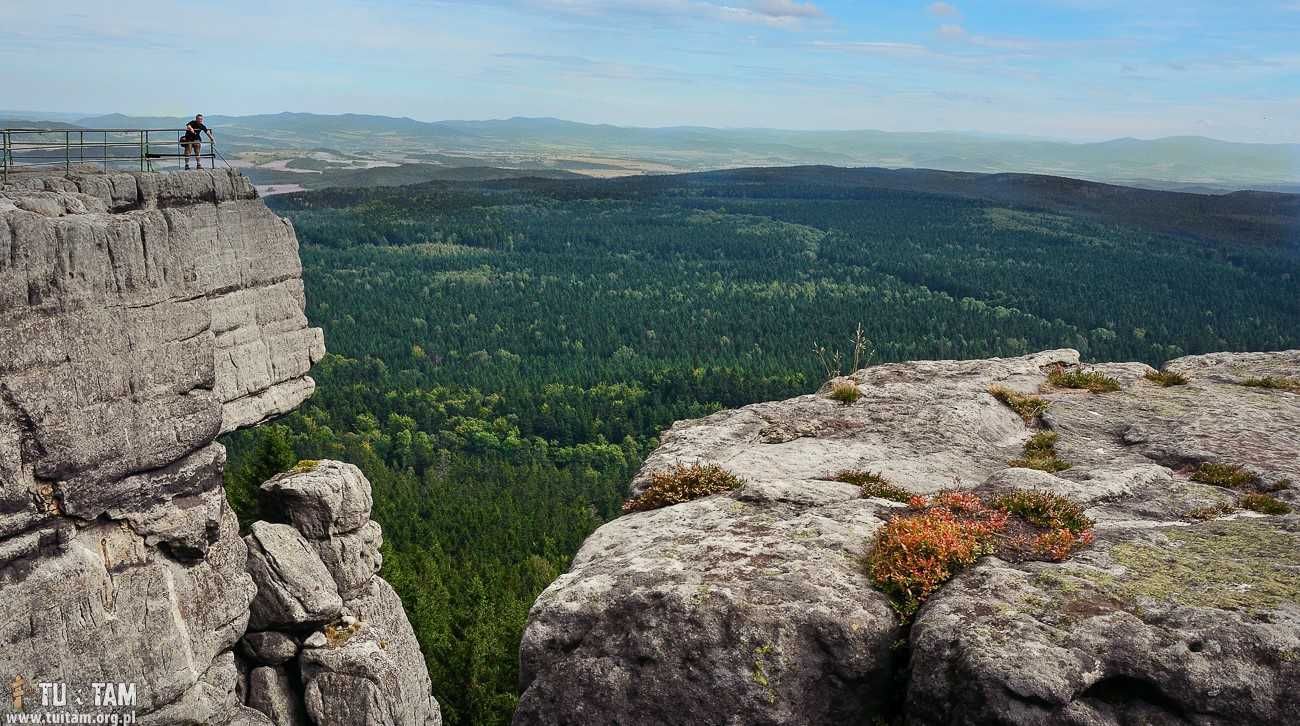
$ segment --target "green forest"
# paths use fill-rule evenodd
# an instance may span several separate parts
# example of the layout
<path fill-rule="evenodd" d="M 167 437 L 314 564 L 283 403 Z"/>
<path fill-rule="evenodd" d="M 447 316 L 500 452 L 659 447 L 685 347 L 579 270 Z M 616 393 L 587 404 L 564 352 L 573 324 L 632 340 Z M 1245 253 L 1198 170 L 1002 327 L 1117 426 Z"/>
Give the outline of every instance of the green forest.
<path fill-rule="evenodd" d="M 776 172 L 759 176 L 719 173 L 604 181 L 525 179 L 367 189 L 331 189 L 268 198 L 273 210 L 292 219 L 301 242 L 310 321 L 324 328 L 329 355 L 314 370 L 318 393 L 299 410 L 271 425 L 229 436 L 228 490 L 243 522 L 262 516 L 255 487 L 301 458 L 336 458 L 358 464 L 374 484 L 375 514 L 384 529 L 384 575 L 398 591 L 417 631 L 447 724 L 508 724 L 517 696 L 517 649 L 528 609 L 593 529 L 618 514 L 629 480 L 668 424 L 724 408 L 811 392 L 834 372 L 813 349 L 847 352 L 858 324 L 874 344 L 874 361 L 1009 356 L 1055 347 L 1077 347 L 1087 360 L 1139 360 L 1157 365 L 1173 356 L 1212 351 L 1300 348 L 1300 260 L 1295 247 L 1279 249 L 1233 240 L 1164 235 L 1091 221 L 1050 208 L 1012 207 L 976 199 L 875 188 Z"/>

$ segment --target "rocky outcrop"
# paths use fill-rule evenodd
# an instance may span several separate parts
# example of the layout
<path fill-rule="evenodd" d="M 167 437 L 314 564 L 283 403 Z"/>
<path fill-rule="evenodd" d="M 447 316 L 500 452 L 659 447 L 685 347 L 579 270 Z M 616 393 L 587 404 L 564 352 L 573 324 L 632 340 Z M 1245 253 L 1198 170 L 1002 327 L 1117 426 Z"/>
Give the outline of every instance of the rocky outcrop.
<path fill-rule="evenodd" d="M 2 703 L 31 713 L 67 711 L 42 700 L 41 683 L 66 684 L 68 703 L 92 704 L 94 683 L 131 684 L 133 702 L 97 709 L 136 713 L 141 724 L 268 723 L 263 713 L 240 704 L 246 686 L 234 648 L 248 628 L 251 604 L 262 599 L 249 572 L 249 554 L 221 488 L 226 455 L 216 436 L 287 413 L 315 388 L 307 371 L 324 353 L 322 335 L 305 319 L 301 267 L 292 226 L 266 209 L 246 179 L 236 173 L 198 172 L 179 174 L 20 175 L 0 190 L 0 644 L 0 668 L 13 696 Z M 330 553 L 348 566 L 349 584 L 378 565 L 354 554 L 377 538 L 372 531 Z M 337 590 L 301 618 L 334 618 L 345 606 Z M 258 658 L 277 659 L 289 648 L 282 638 L 254 638 Z M 262 672 L 258 692 L 274 700 L 286 679 Z M 329 581 L 333 578 L 310 544 L 303 553 Z M 269 569 L 269 545 L 258 550 L 253 568 Z M 309 586 L 277 567 L 288 586 Z"/>
<path fill-rule="evenodd" d="M 1300 718 L 1300 517 L 1233 509 L 1239 494 L 1189 477 L 1203 461 L 1240 465 L 1258 475 L 1258 487 L 1299 508 L 1300 496 L 1285 480 L 1300 481 L 1300 393 L 1241 385 L 1253 378 L 1300 376 L 1300 352 L 1194 356 L 1169 363 L 1190 382 L 1166 388 L 1144 378 L 1153 369 L 1137 363 L 1085 366 L 1117 379 L 1121 390 L 1099 394 L 1048 387 L 1048 371 L 1079 366 L 1076 351 L 1059 350 L 1013 359 L 914 362 L 871 367 L 849 377 L 862 397 L 845 406 L 822 394 L 748 407 L 674 425 L 633 483 L 634 495 L 647 487 L 651 473 L 682 463 L 717 463 L 746 482 L 733 492 L 621 517 L 601 527 L 586 541 L 571 567 L 535 602 L 521 646 L 521 698 L 516 724 L 686 723 L 809 724 L 890 722 L 929 723 L 1288 723 Z M 917 495 L 953 488 L 1048 489 L 1082 503 L 1095 523 L 1096 543 L 1064 562 L 1011 562 L 988 556 L 944 586 L 905 624 L 867 578 L 863 562 L 878 528 L 906 505 L 862 497 L 856 487 L 829 480 L 843 469 L 871 469 Z M 993 384 L 1039 394 L 1051 404 L 1040 425 L 1058 433 L 1057 452 L 1073 466 L 1056 474 L 1009 466 L 1033 431 L 987 391 Z"/>
<path fill-rule="evenodd" d="M 244 637 L 240 653 L 249 667 L 248 704 L 267 715 L 278 726 L 293 726 L 302 723 L 337 726 L 436 726 L 442 722 L 438 705 L 431 695 L 429 675 L 412 629 L 391 586 L 378 575 L 382 540 L 378 524 L 370 520 L 371 486 L 356 466 L 333 461 L 310 461 L 261 485 L 270 510 L 283 514 L 293 525 L 256 522 L 247 538 L 250 571 L 258 589 L 249 625 L 255 630 Z"/>

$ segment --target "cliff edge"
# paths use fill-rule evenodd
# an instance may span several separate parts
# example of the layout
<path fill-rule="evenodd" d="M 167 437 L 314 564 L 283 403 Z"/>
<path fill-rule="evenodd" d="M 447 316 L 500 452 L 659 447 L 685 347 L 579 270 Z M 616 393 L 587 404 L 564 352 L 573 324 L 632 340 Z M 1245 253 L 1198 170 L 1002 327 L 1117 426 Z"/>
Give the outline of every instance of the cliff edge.
<path fill-rule="evenodd" d="M 656 474 L 694 463 L 716 464 L 744 482 L 732 491 L 620 517 L 595 531 L 570 567 L 534 603 L 520 650 L 522 696 L 515 724 L 862 724 L 1186 724 L 1295 723 L 1300 716 L 1300 517 L 1293 513 L 1300 499 L 1300 395 L 1300 351 L 1193 356 L 1169 362 L 1163 377 L 1144 364 L 1080 365 L 1077 351 L 1058 350 L 1012 359 L 916 362 L 873 366 L 835 383 L 857 392 L 832 401 L 829 392 L 749 406 L 674 425 L 633 482 L 633 495 L 645 493 Z M 901 617 L 868 575 L 867 563 L 882 527 L 917 505 L 869 495 L 837 472 L 872 472 L 904 490 L 898 499 L 950 490 L 1046 492 L 1076 501 L 1092 521 L 1095 540 L 1062 561 L 981 558 L 938 589 L 911 618 Z M 1026 445 L 1040 431 L 1056 435 L 1051 472 L 1025 467 Z M 1023 417 L 989 392 L 997 386 L 1042 400 Z M 1099 384 L 1095 393 L 1050 382 Z"/>
<path fill-rule="evenodd" d="M 20 176 L 0 189 L 0 643 L 0 670 L 11 690 L 10 711 L 59 713 L 56 683 L 84 711 L 134 712 L 142 724 L 269 723 L 264 715 L 240 704 L 245 684 L 234 646 L 245 634 L 260 585 L 250 576 L 248 551 L 221 488 L 226 451 L 215 440 L 221 434 L 286 413 L 308 398 L 315 386 L 307 373 L 324 352 L 322 333 L 307 323 L 297 241 L 291 225 L 264 207 L 247 179 L 234 172 Z M 373 568 L 361 584 L 406 624 L 397 599 L 370 580 Z M 123 697 L 105 705 L 92 689 L 118 683 Z"/>

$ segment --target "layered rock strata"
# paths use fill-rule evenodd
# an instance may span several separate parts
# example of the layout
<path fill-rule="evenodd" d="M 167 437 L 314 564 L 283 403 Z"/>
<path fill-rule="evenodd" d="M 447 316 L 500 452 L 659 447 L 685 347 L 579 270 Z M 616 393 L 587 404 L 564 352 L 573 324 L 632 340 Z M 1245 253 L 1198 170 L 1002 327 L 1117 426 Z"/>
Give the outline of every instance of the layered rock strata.
<path fill-rule="evenodd" d="M 267 723 L 262 713 L 241 704 L 236 687 L 242 683 L 234 647 L 248 629 L 250 606 L 262 600 L 248 571 L 249 554 L 221 487 L 226 454 L 217 436 L 289 412 L 313 392 L 310 368 L 324 353 L 321 331 L 307 324 L 297 242 L 291 225 L 266 209 L 245 177 L 235 173 L 195 172 L 180 174 L 99 174 L 17 177 L 0 189 L 0 644 L 0 668 L 12 696 L 0 705 L 29 714 L 81 711 L 134 713 L 145 724 Z M 348 597 L 355 601 L 363 579 L 392 617 L 404 619 L 399 602 L 360 572 L 376 565 L 357 553 L 378 536 L 368 531 L 328 552 L 348 581 Z M 94 706 L 95 684 L 119 684 L 131 694 L 115 705 Z M 67 708 L 55 705 L 50 684 L 66 687 Z M 342 608 L 342 596 L 335 592 L 320 608 Z"/>
<path fill-rule="evenodd" d="M 356 466 L 332 461 L 312 461 L 261 485 L 270 510 L 282 513 L 291 524 L 254 523 L 247 537 L 250 572 L 257 587 L 248 634 L 243 638 L 239 652 L 247 677 L 246 703 L 267 715 L 276 726 L 297 726 L 301 724 L 435 726 L 441 723 L 439 707 L 430 694 L 430 680 L 416 639 L 395 592 L 377 573 L 382 563 L 380 527 L 370 519 L 371 486 Z"/>

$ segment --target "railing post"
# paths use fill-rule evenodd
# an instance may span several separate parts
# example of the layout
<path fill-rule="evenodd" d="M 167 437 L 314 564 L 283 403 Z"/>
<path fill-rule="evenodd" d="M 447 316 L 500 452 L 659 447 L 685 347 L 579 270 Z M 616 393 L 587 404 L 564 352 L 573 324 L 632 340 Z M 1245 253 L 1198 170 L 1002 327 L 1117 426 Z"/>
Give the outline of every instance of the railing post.
<path fill-rule="evenodd" d="M 65 130 L 65 174 L 70 174 L 70 131 Z"/>
<path fill-rule="evenodd" d="M 4 130 L 3 135 L 2 144 L 0 144 L 0 165 L 2 165 L 2 169 L 0 169 L 0 178 L 2 178 L 4 183 L 7 183 L 9 170 L 9 158 L 10 134 L 8 130 Z"/>
<path fill-rule="evenodd" d="M 103 161 L 105 174 L 107 174 L 109 170 L 109 161 L 107 131 L 103 131 Z"/>

